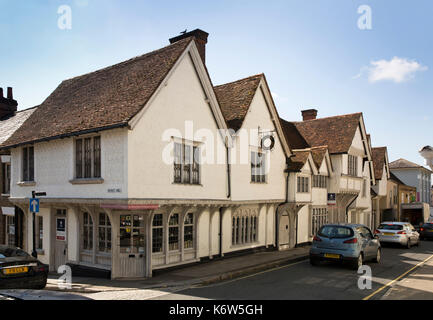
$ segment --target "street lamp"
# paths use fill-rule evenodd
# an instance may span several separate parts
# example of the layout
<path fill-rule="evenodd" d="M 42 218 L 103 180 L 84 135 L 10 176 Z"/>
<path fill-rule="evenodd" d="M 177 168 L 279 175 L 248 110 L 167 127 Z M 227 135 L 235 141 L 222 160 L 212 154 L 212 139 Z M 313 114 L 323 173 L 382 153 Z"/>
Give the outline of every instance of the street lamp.
<path fill-rule="evenodd" d="M 46 192 L 38 192 L 32 191 L 32 198 L 30 201 L 30 208 L 32 212 L 32 216 L 33 234 L 33 247 L 32 256 L 36 258 L 37 258 L 36 243 L 36 218 L 35 220 L 36 212 L 35 204 L 32 202 L 35 201 L 37 202 L 36 197 L 39 197 L 46 196 Z"/>
<path fill-rule="evenodd" d="M 433 171 L 433 148 L 430 146 L 426 146 L 419 151 L 420 155 L 426 159 L 426 163 Z"/>

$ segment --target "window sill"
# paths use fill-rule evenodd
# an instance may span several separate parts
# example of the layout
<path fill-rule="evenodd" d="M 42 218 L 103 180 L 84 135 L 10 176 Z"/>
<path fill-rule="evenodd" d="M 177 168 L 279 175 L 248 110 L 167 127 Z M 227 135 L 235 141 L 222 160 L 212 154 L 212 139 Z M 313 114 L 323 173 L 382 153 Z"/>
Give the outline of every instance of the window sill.
<path fill-rule="evenodd" d="M 91 178 L 87 179 L 77 179 L 69 180 L 70 183 L 74 185 L 94 184 L 102 184 L 104 183 L 104 179 L 100 178 Z"/>
<path fill-rule="evenodd" d="M 269 183 L 267 182 L 257 182 L 251 181 L 250 184 L 254 184 L 263 185 Z"/>
<path fill-rule="evenodd" d="M 1 194 L 2 197 L 10 197 L 10 193 L 6 193 L 8 194 Z"/>
<path fill-rule="evenodd" d="M 21 181 L 23 182 L 18 182 L 17 185 L 21 187 L 36 186 L 36 182 L 34 181 Z"/>
<path fill-rule="evenodd" d="M 175 182 L 171 183 L 174 185 L 185 186 L 196 186 L 203 187 L 203 185 L 199 183 L 198 184 L 186 183 L 182 183 Z"/>

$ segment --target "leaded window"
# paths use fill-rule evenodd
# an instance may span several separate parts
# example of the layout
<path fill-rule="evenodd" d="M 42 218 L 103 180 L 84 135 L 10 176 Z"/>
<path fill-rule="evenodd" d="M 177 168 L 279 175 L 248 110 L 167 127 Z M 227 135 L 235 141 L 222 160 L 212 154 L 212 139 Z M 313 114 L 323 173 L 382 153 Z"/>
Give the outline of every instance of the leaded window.
<path fill-rule="evenodd" d="M 251 152 L 251 182 L 258 183 L 265 183 L 266 181 L 266 162 L 265 160 L 266 158 L 264 154 L 260 152 L 253 152 L 255 151 Z"/>
<path fill-rule="evenodd" d="M 155 214 L 152 225 L 152 252 L 155 253 L 162 253 L 163 251 L 163 236 L 164 232 L 163 223 L 163 214 Z"/>
<path fill-rule="evenodd" d="M 27 182 L 31 182 L 34 181 L 34 147 L 30 146 L 32 147 L 25 147 L 21 150 L 23 150 L 22 172 L 22 177 L 23 181 Z"/>
<path fill-rule="evenodd" d="M 316 235 L 321 227 L 326 224 L 328 223 L 328 212 L 327 208 L 313 208 L 312 211 L 312 235 Z"/>
<path fill-rule="evenodd" d="M 170 216 L 169 223 L 169 251 L 174 251 L 179 250 L 179 214 L 175 213 Z"/>
<path fill-rule="evenodd" d="M 193 213 L 189 213 L 185 216 L 184 225 L 184 249 L 190 249 L 194 248 L 194 215 Z"/>
<path fill-rule="evenodd" d="M 183 143 L 174 143 L 174 183 L 193 184 L 200 184 L 200 148 L 190 145 Z"/>
<path fill-rule="evenodd" d="M 77 179 L 101 178 L 101 140 L 100 136 L 91 137 L 80 139 L 76 139 L 75 144 L 75 174 Z"/>
<path fill-rule="evenodd" d="M 100 213 L 99 216 L 98 237 L 99 237 L 98 244 L 98 246 L 99 252 L 110 253 L 111 253 L 111 223 L 109 218 L 107 214 L 105 213 Z"/>
<path fill-rule="evenodd" d="M 83 250 L 85 250 L 89 251 L 93 250 L 93 222 L 92 218 L 90 214 L 86 212 L 84 212 L 83 217 Z"/>
<path fill-rule="evenodd" d="M 309 185 L 309 177 L 298 176 L 297 179 L 297 192 L 300 193 L 308 193 L 310 192 Z"/>
<path fill-rule="evenodd" d="M 232 245 L 242 245 L 257 242 L 258 224 L 258 217 L 255 215 L 250 216 L 250 215 L 243 216 L 241 215 L 237 215 L 232 217 Z"/>

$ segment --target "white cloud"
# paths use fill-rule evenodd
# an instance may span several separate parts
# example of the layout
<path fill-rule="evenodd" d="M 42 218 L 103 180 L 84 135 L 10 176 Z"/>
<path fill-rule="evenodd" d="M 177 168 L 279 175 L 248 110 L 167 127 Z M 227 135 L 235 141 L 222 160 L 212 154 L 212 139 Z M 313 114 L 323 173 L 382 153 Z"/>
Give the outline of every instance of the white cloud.
<path fill-rule="evenodd" d="M 397 83 L 401 83 L 409 80 L 414 78 L 416 72 L 424 71 L 428 69 L 427 67 L 422 65 L 414 60 L 409 60 L 405 58 L 394 57 L 390 61 L 382 60 L 372 61 L 370 66 L 361 68 L 360 74 L 352 78 L 357 78 L 361 77 L 364 72 L 368 72 L 368 76 L 369 82 L 374 83 L 380 81 L 392 81 Z"/>

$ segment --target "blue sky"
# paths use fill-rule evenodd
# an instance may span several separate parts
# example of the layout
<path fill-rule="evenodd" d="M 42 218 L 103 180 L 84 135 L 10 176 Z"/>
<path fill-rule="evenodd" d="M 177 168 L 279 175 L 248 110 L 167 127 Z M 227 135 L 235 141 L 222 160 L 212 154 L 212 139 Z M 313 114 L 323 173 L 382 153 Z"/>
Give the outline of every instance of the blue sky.
<path fill-rule="evenodd" d="M 319 109 L 319 117 L 363 111 L 368 132 L 372 135 L 373 146 L 388 146 L 390 159 L 404 158 L 424 165 L 417 151 L 424 145 L 433 145 L 433 89 L 433 44 L 430 38 L 433 27 L 433 2 L 429 0 L 407 1 L 403 0 L 385 1 L 314 0 L 256 1 L 252 0 L 210 1 L 62 0 L 0 0 L 0 87 L 12 86 L 20 109 L 38 105 L 53 91 L 62 80 L 102 68 L 167 45 L 168 39 L 183 30 L 200 28 L 210 33 L 207 49 L 207 65 L 214 84 L 220 84 L 258 73 L 265 73 L 275 98 L 280 115 L 289 120 L 301 120 L 300 111 L 312 107 Z M 72 30 L 58 29 L 58 7 L 68 4 L 72 10 Z M 370 5 L 372 12 L 372 30 L 358 29 L 358 8 L 362 5 Z"/>

